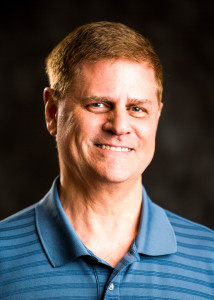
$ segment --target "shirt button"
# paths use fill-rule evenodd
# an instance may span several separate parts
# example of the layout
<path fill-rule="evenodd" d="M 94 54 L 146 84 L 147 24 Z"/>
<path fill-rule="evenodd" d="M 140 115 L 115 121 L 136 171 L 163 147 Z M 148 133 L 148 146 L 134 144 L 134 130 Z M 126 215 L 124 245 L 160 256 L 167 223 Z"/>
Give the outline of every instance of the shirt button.
<path fill-rule="evenodd" d="M 114 285 L 115 284 L 111 283 L 108 289 L 111 291 L 114 290 Z"/>

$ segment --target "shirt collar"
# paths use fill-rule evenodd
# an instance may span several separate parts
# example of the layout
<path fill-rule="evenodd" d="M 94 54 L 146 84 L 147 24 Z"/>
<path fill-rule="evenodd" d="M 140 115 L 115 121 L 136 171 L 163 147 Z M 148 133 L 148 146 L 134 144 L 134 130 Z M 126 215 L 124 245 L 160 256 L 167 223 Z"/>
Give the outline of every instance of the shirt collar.
<path fill-rule="evenodd" d="M 145 188 L 142 186 L 143 194 L 143 201 L 141 219 L 139 230 L 138 234 L 135 240 L 136 245 L 138 253 L 153 256 L 165 255 L 175 253 L 177 250 L 177 244 L 175 234 L 171 224 L 164 210 L 160 207 L 151 201 L 146 192 Z"/>
<path fill-rule="evenodd" d="M 39 237 L 48 258 L 51 263 L 54 267 L 58 267 L 63 265 L 81 256 L 90 255 L 87 249 L 81 241 L 77 235 L 74 229 L 70 223 L 62 207 L 59 199 L 57 190 L 58 178 L 56 178 L 50 190 L 46 196 L 40 201 L 36 207 L 36 224 Z"/>
<path fill-rule="evenodd" d="M 91 254 L 81 241 L 68 219 L 61 205 L 57 190 L 58 178 L 56 178 L 49 192 L 36 206 L 36 225 L 38 234 L 44 250 L 49 260 L 53 267 L 59 267 L 81 256 L 90 256 Z M 176 242 L 174 232 L 170 223 L 163 209 L 151 202 L 144 188 L 143 189 L 143 206 L 139 232 L 135 240 L 136 247 L 138 252 L 144 254 L 154 256 L 168 254 L 176 252 Z"/>

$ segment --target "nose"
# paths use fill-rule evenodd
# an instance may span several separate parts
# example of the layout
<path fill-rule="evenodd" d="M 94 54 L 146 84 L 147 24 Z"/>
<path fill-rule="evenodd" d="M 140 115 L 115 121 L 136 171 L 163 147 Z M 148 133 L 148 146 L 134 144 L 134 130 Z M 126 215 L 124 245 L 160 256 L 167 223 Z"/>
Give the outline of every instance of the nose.
<path fill-rule="evenodd" d="M 107 117 L 107 119 L 103 126 L 103 130 L 111 132 L 115 134 L 116 135 L 125 135 L 130 133 L 131 131 L 130 117 L 125 108 L 123 109 L 115 109 L 110 111 Z"/>

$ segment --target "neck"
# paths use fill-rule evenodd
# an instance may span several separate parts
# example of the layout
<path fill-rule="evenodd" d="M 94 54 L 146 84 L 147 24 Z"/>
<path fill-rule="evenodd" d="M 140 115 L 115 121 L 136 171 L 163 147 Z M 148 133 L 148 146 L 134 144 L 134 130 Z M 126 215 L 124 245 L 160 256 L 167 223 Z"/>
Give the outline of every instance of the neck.
<path fill-rule="evenodd" d="M 116 265 L 129 249 L 138 231 L 141 210 L 142 196 L 141 179 L 135 182 L 111 184 L 109 183 L 98 183 L 87 187 L 87 194 L 85 189 L 72 180 L 67 180 L 68 177 L 61 177 L 60 181 L 59 196 L 64 210 L 67 216 L 81 240 L 90 250 L 113 265 Z M 108 251 L 105 249 L 112 249 Z"/>
<path fill-rule="evenodd" d="M 60 179 L 59 194 L 62 205 L 67 215 L 72 216 L 75 212 L 76 208 L 80 216 L 80 212 L 79 208 L 81 208 L 81 212 L 88 213 L 93 213 L 98 216 L 114 217 L 115 216 L 132 212 L 138 211 L 142 201 L 142 196 L 141 177 L 137 180 L 129 182 L 120 183 L 94 182 L 93 184 L 87 185 L 86 184 L 82 185 L 77 182 L 66 176 L 61 176 Z"/>

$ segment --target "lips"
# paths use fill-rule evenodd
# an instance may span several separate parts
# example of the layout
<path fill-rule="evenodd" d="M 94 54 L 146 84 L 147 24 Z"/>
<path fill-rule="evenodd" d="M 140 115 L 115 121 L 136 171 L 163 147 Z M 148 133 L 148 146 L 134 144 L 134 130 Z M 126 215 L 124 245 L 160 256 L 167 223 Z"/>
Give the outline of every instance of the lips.
<path fill-rule="evenodd" d="M 126 147 L 110 146 L 111 145 L 101 144 L 96 144 L 97 147 L 103 149 L 111 150 L 112 151 L 125 152 L 129 152 L 133 150 L 133 149 Z"/>

